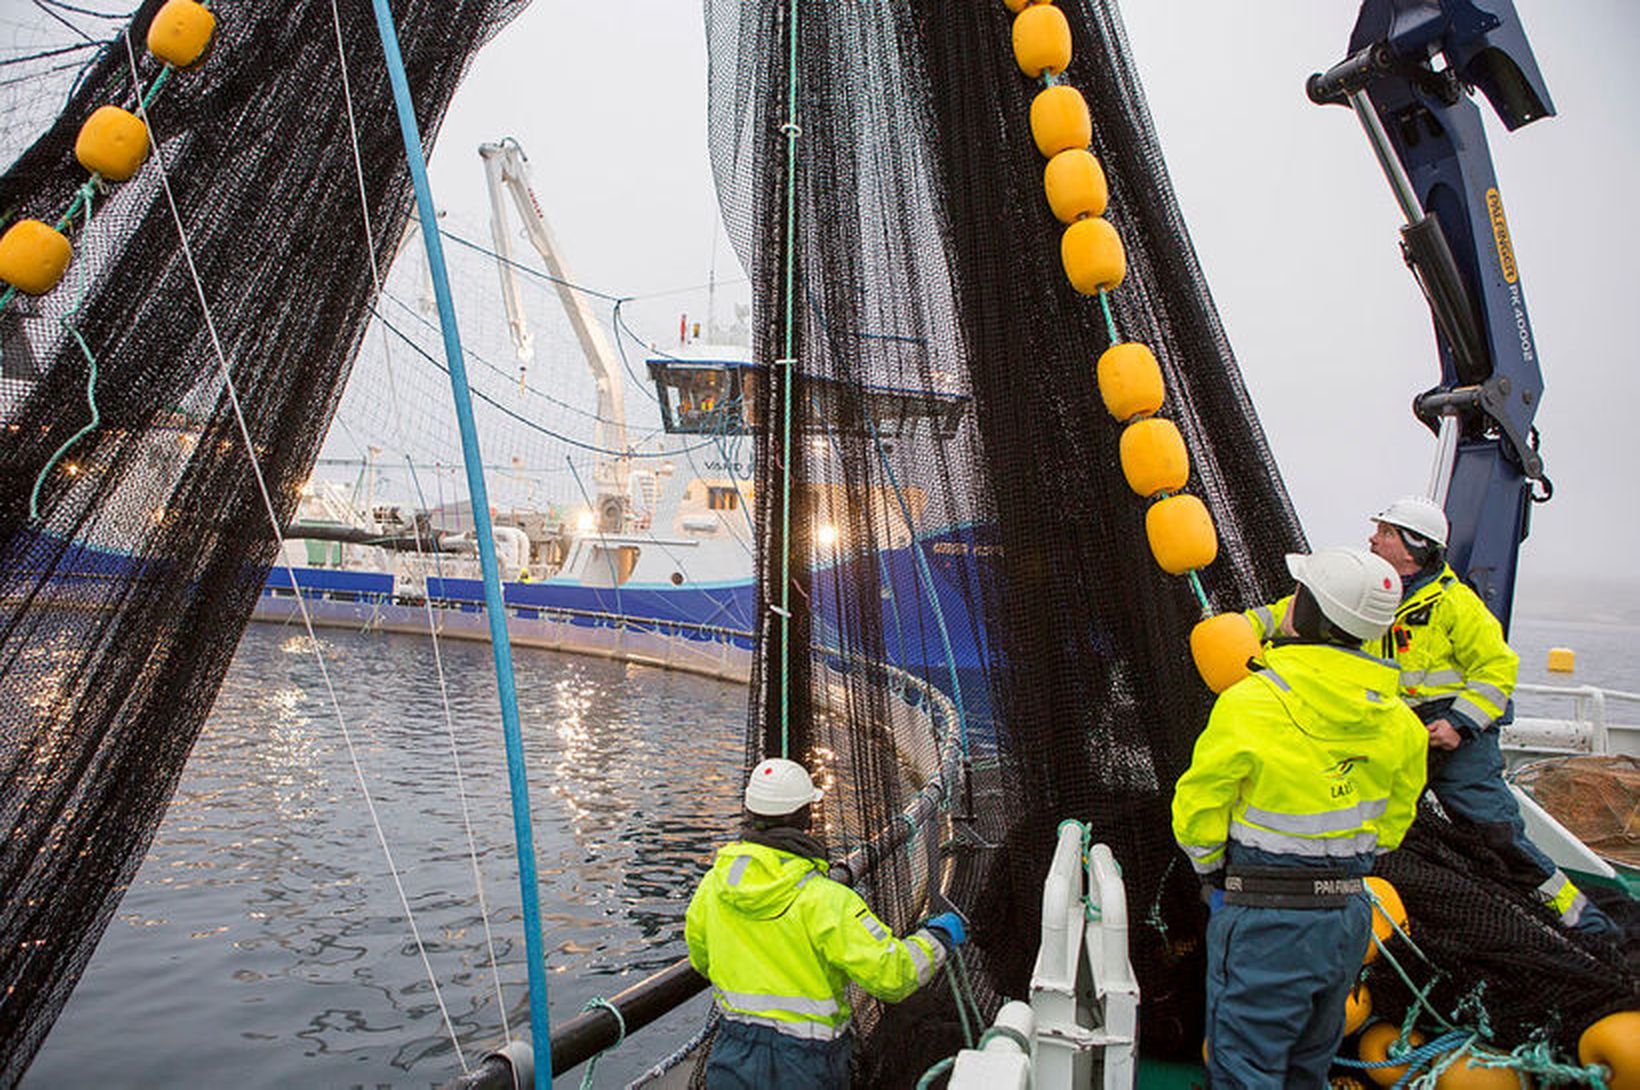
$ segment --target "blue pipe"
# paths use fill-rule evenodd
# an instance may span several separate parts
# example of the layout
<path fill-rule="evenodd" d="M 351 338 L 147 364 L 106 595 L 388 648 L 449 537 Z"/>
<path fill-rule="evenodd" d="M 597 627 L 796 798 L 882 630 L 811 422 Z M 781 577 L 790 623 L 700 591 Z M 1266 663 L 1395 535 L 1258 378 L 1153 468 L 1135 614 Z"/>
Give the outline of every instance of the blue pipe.
<path fill-rule="evenodd" d="M 536 1055 L 534 1086 L 538 1090 L 550 1090 L 551 1051 L 546 982 L 537 891 L 538 885 L 522 740 L 511 656 L 487 494 L 464 361 L 433 200 L 416 119 L 393 18 L 386 0 L 372 0 L 414 188 L 448 363 L 481 562 L 487 613 L 497 678 L 518 857 L 529 988 L 532 1042 Z"/>

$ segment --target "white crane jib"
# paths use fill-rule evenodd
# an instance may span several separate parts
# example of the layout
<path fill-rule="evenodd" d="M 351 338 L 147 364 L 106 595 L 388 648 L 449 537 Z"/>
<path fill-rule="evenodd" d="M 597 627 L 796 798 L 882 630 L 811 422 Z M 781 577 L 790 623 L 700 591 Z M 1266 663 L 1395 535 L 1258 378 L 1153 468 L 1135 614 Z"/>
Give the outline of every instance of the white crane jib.
<path fill-rule="evenodd" d="M 498 143 L 480 145 L 492 211 L 491 226 L 503 296 L 513 338 L 522 362 L 533 358 L 533 335 L 529 332 L 513 269 L 504 193 L 510 194 L 528 238 L 543 259 L 582 350 L 595 383 L 597 397 L 594 442 L 599 449 L 594 462 L 599 529 L 609 533 L 622 531 L 628 493 L 629 464 L 624 409 L 624 386 L 616 355 L 605 333 L 593 316 L 584 293 L 576 290 L 530 182 L 527 158 L 518 143 L 510 137 Z"/>

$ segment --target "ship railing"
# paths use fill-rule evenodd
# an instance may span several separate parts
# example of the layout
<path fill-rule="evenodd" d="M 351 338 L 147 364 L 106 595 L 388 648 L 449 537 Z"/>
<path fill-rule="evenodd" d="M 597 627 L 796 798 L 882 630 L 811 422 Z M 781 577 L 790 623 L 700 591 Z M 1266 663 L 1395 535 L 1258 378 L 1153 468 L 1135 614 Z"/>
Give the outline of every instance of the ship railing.
<path fill-rule="evenodd" d="M 1516 706 L 1522 704 L 1521 696 L 1529 697 L 1528 707 L 1536 714 L 1541 709 L 1559 714 L 1519 715 L 1502 729 L 1500 744 L 1512 761 L 1541 757 L 1575 755 L 1619 755 L 1640 756 L 1640 694 L 1588 685 L 1559 686 L 1525 683 L 1515 686 Z"/>

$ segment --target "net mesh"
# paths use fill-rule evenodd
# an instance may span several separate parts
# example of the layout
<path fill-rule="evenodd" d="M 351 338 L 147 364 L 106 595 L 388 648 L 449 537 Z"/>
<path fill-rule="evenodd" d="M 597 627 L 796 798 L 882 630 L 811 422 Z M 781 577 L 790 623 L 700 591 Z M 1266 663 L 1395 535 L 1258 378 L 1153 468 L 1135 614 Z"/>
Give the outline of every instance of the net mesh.
<path fill-rule="evenodd" d="M 828 832 L 846 842 L 894 820 L 907 788 L 876 728 L 886 696 L 838 663 L 886 656 L 953 696 L 971 780 L 949 800 L 944 886 L 971 917 L 981 1002 L 1025 994 L 1037 941 L 1042 879 L 1060 819 L 1082 818 L 1121 861 L 1129 895 L 1132 956 L 1143 994 L 1141 1046 L 1150 1057 L 1197 1058 L 1202 1037 L 1203 919 L 1195 877 L 1170 838 L 1169 798 L 1212 701 L 1189 662 L 1188 633 L 1203 611 L 1186 582 L 1160 572 L 1146 541 L 1144 510 L 1119 471 L 1119 432 L 1098 395 L 1093 364 L 1113 340 L 1100 304 L 1068 286 L 1027 115 L 1038 85 L 1015 66 L 1005 5 L 899 0 L 874 5 L 707 0 L 712 154 L 728 228 L 755 285 L 754 355 L 769 377 L 755 393 L 763 610 L 746 761 L 777 753 L 824 765 L 846 789 L 825 803 Z M 1064 76 L 1092 106 L 1093 146 L 1110 184 L 1109 218 L 1126 244 L 1127 277 L 1109 299 L 1116 336 L 1152 347 L 1167 381 L 1163 415 L 1178 424 L 1192 457 L 1189 490 L 1206 502 L 1219 532 L 1219 558 L 1201 572 L 1203 592 L 1216 612 L 1270 601 L 1289 586 L 1281 555 L 1305 545 L 1188 239 L 1114 3 L 1065 0 L 1076 58 Z M 962 1044 L 943 986 L 895 1008 L 863 1008 L 860 1071 L 867 1084 L 902 1085 Z M 1547 926 L 1541 908 L 1513 905 L 1537 945 L 1490 968 L 1497 1026 L 1525 1027 L 1537 1000 L 1504 986 L 1529 961 L 1543 971 L 1606 959 Z M 863 884 L 868 901 L 899 929 L 931 909 L 917 884 L 891 861 Z M 1462 977 L 1470 942 L 1509 945 L 1518 930 L 1485 926 L 1478 903 L 1443 908 L 1448 972 Z M 1435 901 L 1489 881 L 1404 857 L 1423 877 L 1410 901 Z M 1631 979 L 1614 969 L 1604 986 L 1570 1002 L 1576 1017 L 1634 994 Z"/>
<path fill-rule="evenodd" d="M 228 400 L 215 345 L 225 354 L 274 507 L 287 520 L 316 454 L 371 309 L 371 277 L 331 2 L 267 5 L 221 0 L 212 47 L 196 70 L 172 73 L 151 103 L 151 127 L 215 329 L 208 328 L 153 159 L 131 180 L 98 193 L 70 229 L 76 255 L 62 284 L 43 297 L 12 296 L 0 312 L 0 430 L 0 859 L 0 1084 L 17 1081 L 68 996 L 155 830 L 275 554 L 268 516 Z M 72 152 L 81 121 L 100 104 L 133 105 L 134 76 L 147 89 L 162 71 L 143 44 L 159 0 L 148 0 L 129 21 L 130 53 L 118 24 L 82 4 L 63 11 L 97 46 L 57 54 L 24 48 L 5 58 L 3 115 L 25 118 L 49 92 L 63 112 L 0 176 L 0 209 L 8 224 L 26 216 L 56 224 L 87 178 Z M 338 5 L 377 256 L 385 268 L 401 237 L 413 197 L 370 5 L 351 1 Z M 422 133 L 430 142 L 469 57 L 520 5 L 509 0 L 408 0 L 394 5 Z M 89 380 L 98 423 L 54 459 L 62 445 L 92 421 Z M 7 120 L 6 139 L 27 139 L 26 126 Z"/>

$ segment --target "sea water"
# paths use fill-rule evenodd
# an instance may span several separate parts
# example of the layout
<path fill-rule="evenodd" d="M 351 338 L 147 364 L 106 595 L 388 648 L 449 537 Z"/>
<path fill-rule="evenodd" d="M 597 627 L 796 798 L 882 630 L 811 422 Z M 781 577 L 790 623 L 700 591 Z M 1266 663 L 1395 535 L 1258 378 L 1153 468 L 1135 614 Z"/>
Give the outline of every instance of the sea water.
<path fill-rule="evenodd" d="M 324 659 L 441 995 L 436 999 L 413 939 L 310 643 L 294 629 L 253 623 L 246 634 L 154 843 L 71 1000 L 25 1079 L 23 1086 L 430 1087 L 462 1071 L 439 1008 L 440 997 L 470 1064 L 502 1039 L 502 1002 L 514 1034 L 528 1035 L 528 1001 L 514 837 L 490 646 L 440 641 L 450 711 L 504 1000 L 498 1003 L 431 640 L 322 630 Z M 514 649 L 532 811 L 552 1018 L 563 1020 L 683 956 L 682 918 L 692 889 L 738 818 L 747 698 L 744 686 L 606 660 Z M 703 995 L 600 1062 L 598 1085 L 623 1084 L 703 1024 Z"/>
<path fill-rule="evenodd" d="M 389 874 L 310 644 L 289 628 L 250 626 L 153 847 L 24 1086 L 429 1087 L 461 1070 Z M 553 1019 L 563 1019 L 683 956 L 682 917 L 691 890 L 738 814 L 746 689 L 645 667 L 518 649 L 515 658 L 533 811 Z M 321 643 L 362 768 L 455 1032 L 469 1060 L 503 1034 L 430 640 L 324 631 Z M 488 645 L 440 643 L 506 1011 L 515 1033 L 527 1028 L 527 1000 L 511 816 Z M 1525 681 L 1640 690 L 1639 625 L 1520 618 L 1513 633 Z M 622 1085 L 696 1030 L 705 1016 L 703 995 L 601 1060 L 598 1085 Z M 1551 646 L 1571 646 L 1579 655 L 1576 675 L 1549 675 L 1544 665 Z"/>

